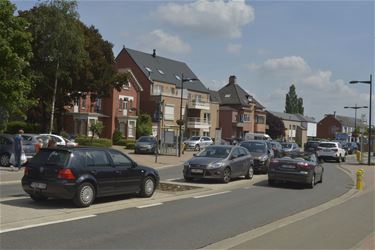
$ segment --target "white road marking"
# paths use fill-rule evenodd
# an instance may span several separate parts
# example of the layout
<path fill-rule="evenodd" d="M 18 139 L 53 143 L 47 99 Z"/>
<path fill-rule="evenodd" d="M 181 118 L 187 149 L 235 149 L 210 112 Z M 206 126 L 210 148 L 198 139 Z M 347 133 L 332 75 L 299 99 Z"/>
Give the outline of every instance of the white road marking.
<path fill-rule="evenodd" d="M 216 193 L 204 195 L 192 197 L 195 199 L 203 198 L 217 195 L 228 193 L 232 192 L 230 191 L 225 191 L 217 193 Z"/>
<path fill-rule="evenodd" d="M 162 203 L 155 203 L 153 204 L 146 205 L 140 206 L 135 207 L 137 208 L 145 208 L 157 206 L 164 204 Z"/>
<path fill-rule="evenodd" d="M 173 178 L 169 179 L 166 179 L 166 181 L 171 181 L 180 180 L 177 178 Z"/>
<path fill-rule="evenodd" d="M 38 227 L 47 225 L 60 223 L 77 220 L 89 218 L 97 216 L 95 215 L 87 215 L 89 216 L 84 216 L 72 218 L 60 220 L 48 222 L 37 224 L 20 227 L 8 229 L 2 230 L 0 230 L 0 234 L 3 233 L 14 231 L 16 231 L 31 228 Z"/>

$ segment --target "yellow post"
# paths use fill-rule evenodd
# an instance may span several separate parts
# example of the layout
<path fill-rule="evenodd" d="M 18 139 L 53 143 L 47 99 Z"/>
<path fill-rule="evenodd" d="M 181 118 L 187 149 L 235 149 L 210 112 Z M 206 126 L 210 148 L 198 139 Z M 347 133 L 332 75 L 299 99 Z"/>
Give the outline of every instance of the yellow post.
<path fill-rule="evenodd" d="M 363 188 L 363 178 L 364 170 L 362 169 L 358 169 L 356 173 L 357 177 L 356 187 L 358 190 L 362 190 Z"/>
<path fill-rule="evenodd" d="M 362 158 L 361 151 L 357 150 L 356 153 L 356 157 L 358 162 L 361 162 L 362 160 Z"/>

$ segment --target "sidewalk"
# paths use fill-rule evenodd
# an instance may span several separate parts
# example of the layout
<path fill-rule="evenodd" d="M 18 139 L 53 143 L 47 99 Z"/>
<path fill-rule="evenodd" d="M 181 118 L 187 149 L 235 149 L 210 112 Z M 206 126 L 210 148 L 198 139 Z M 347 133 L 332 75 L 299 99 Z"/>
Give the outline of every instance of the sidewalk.
<path fill-rule="evenodd" d="M 193 154 L 198 152 L 192 151 L 186 151 L 179 157 L 175 156 L 171 156 L 159 155 L 156 164 L 155 161 L 155 155 L 145 154 L 134 154 L 134 150 L 127 150 L 123 148 L 125 147 L 119 146 L 113 146 L 113 148 L 119 150 L 123 152 L 140 165 L 148 166 L 157 169 L 174 166 L 180 165 L 189 159 L 193 157 Z M 0 184 L 20 181 L 23 176 L 24 172 L 23 168 L 19 171 L 12 171 L 12 169 L 8 167 L 0 167 Z"/>

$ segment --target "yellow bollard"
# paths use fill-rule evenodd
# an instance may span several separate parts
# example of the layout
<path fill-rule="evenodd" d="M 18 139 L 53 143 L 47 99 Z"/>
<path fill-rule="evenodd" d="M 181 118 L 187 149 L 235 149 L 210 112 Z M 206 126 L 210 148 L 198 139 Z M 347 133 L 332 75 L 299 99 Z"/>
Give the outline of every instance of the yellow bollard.
<path fill-rule="evenodd" d="M 362 161 L 362 158 L 361 151 L 357 150 L 356 153 L 356 157 L 358 162 Z"/>
<path fill-rule="evenodd" d="M 364 170 L 362 169 L 358 169 L 356 173 L 357 177 L 356 187 L 358 190 L 362 190 L 363 188 L 363 180 Z"/>

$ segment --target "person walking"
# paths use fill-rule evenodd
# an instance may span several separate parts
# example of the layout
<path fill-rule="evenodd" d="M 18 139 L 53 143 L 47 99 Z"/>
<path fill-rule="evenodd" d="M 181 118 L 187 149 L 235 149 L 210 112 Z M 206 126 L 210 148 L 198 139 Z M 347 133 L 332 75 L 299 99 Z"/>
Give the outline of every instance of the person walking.
<path fill-rule="evenodd" d="M 16 169 L 15 170 L 17 171 L 21 169 L 21 159 L 23 152 L 23 139 L 22 135 L 24 132 L 21 128 L 16 136 L 15 135 L 14 142 L 15 140 L 14 148 L 15 166 Z"/>

